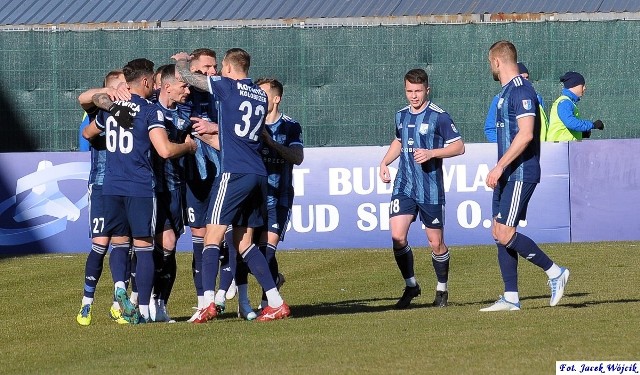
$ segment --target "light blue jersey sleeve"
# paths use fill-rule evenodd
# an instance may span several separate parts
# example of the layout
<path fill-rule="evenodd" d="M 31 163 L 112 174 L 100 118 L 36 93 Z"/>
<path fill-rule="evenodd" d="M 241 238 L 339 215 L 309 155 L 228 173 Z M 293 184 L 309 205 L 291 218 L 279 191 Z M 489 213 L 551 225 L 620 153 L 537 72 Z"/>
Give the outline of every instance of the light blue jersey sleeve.
<path fill-rule="evenodd" d="M 500 95 L 496 95 L 491 102 L 485 122 L 484 130 L 486 138 L 488 142 L 497 142 L 496 125 L 497 107 L 499 96 Z"/>

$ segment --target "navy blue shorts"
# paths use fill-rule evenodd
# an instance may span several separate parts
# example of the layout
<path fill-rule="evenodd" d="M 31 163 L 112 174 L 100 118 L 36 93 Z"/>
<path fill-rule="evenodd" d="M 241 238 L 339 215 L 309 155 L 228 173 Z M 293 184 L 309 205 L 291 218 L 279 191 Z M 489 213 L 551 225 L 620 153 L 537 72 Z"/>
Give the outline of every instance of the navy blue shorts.
<path fill-rule="evenodd" d="M 284 206 L 276 205 L 267 207 L 267 225 L 265 229 L 269 232 L 275 233 L 279 236 L 279 240 L 283 242 L 285 235 L 290 219 L 291 209 Z"/>
<path fill-rule="evenodd" d="M 186 205 L 185 209 L 186 213 L 186 223 L 189 227 L 198 228 L 202 228 L 206 226 L 207 222 L 207 214 L 209 211 L 209 206 L 214 184 L 215 178 L 211 177 L 213 173 L 210 173 L 206 180 L 200 180 L 199 175 L 193 179 L 186 182 Z"/>
<path fill-rule="evenodd" d="M 504 183 L 499 182 L 493 193 L 492 210 L 493 216 L 497 222 L 512 227 L 516 227 L 520 220 L 525 220 L 529 201 L 534 191 L 537 184 L 518 181 L 508 181 Z"/>
<path fill-rule="evenodd" d="M 178 188 L 174 190 L 156 193 L 157 197 L 157 208 L 156 233 L 160 233 L 169 228 L 173 230 L 177 237 L 184 232 L 183 205 L 184 196 L 182 188 Z"/>
<path fill-rule="evenodd" d="M 391 196 L 390 211 L 390 217 L 401 215 L 411 215 L 415 218 L 419 212 L 421 220 L 425 227 L 433 229 L 442 229 L 444 225 L 444 205 L 419 203 L 412 198 L 400 194 Z"/>
<path fill-rule="evenodd" d="M 259 228 L 265 223 L 266 205 L 267 177 L 254 174 L 222 173 L 220 179 L 215 185 L 214 192 L 217 193 L 211 198 L 207 219 L 208 224 L 232 225 L 244 227 Z"/>
<path fill-rule="evenodd" d="M 103 195 L 105 212 L 105 230 L 109 236 L 131 236 L 135 238 L 152 237 L 155 232 L 156 208 L 156 201 L 154 197 L 131 197 L 108 195 Z"/>
<path fill-rule="evenodd" d="M 104 201 L 102 193 L 102 185 L 90 184 L 88 187 L 89 198 L 88 199 L 89 203 L 88 208 L 90 223 L 90 238 L 103 237 L 108 236 L 105 230 L 105 222 Z"/>

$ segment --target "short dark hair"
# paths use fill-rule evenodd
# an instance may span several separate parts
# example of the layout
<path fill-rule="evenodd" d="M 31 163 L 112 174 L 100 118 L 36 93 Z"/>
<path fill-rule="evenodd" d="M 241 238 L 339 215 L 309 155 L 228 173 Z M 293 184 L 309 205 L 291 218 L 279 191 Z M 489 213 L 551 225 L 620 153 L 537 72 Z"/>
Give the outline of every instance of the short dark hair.
<path fill-rule="evenodd" d="M 163 84 L 167 81 L 172 81 L 176 80 L 176 69 L 175 64 L 167 64 L 169 65 L 164 65 L 161 74 L 161 83 Z"/>
<path fill-rule="evenodd" d="M 244 72 L 248 72 L 250 67 L 250 61 L 251 59 L 249 54 L 244 50 L 240 48 L 233 48 L 228 50 L 225 54 L 224 60 L 228 63 L 238 68 Z"/>
<path fill-rule="evenodd" d="M 214 50 L 206 48 L 200 48 L 196 49 L 191 53 L 192 59 L 198 59 L 202 56 L 206 56 L 214 58 L 216 58 L 216 54 Z"/>
<path fill-rule="evenodd" d="M 122 69 L 125 79 L 128 83 L 136 81 L 145 76 L 154 76 L 154 63 L 146 58 L 139 58 L 128 62 Z"/>
<path fill-rule="evenodd" d="M 410 70 L 406 73 L 404 78 L 405 82 L 408 82 L 414 84 L 422 84 L 426 87 L 428 87 L 429 83 L 428 79 L 428 75 L 424 69 L 418 68 L 419 69 L 414 69 Z"/>
<path fill-rule="evenodd" d="M 283 85 L 277 79 L 273 78 L 258 78 L 255 83 L 259 86 L 264 84 L 268 84 L 271 89 L 275 89 L 276 91 L 276 95 L 282 97 L 283 93 Z"/>

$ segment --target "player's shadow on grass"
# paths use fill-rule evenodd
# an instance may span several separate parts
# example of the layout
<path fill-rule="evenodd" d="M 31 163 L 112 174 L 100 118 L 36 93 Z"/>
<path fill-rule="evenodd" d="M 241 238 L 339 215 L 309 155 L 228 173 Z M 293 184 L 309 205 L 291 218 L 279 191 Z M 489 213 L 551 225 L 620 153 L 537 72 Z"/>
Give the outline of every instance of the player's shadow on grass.
<path fill-rule="evenodd" d="M 562 301 L 556 307 L 578 308 L 582 308 L 604 304 L 621 303 L 631 303 L 640 302 L 640 299 L 628 299 L 606 300 L 596 300 L 572 303 L 571 298 L 585 297 L 590 295 L 590 293 L 584 292 L 576 292 L 574 293 L 568 293 L 564 295 Z M 539 295 L 535 296 L 528 296 L 520 298 L 521 301 L 542 299 L 545 300 L 549 300 L 550 295 Z M 487 300 L 479 303 L 475 303 L 459 304 L 462 305 L 489 305 L 495 302 L 495 300 Z M 551 306 L 545 306 L 537 308 L 547 308 Z"/>
<path fill-rule="evenodd" d="M 390 297 L 388 298 L 376 298 L 356 300 L 352 300 L 302 305 L 295 305 L 291 306 L 291 312 L 293 317 L 309 317 L 327 315 L 356 314 L 361 313 L 371 313 L 382 312 L 392 310 L 396 310 L 394 307 L 399 297 Z M 431 300 L 420 301 L 420 297 L 414 299 L 408 309 L 415 309 L 428 307 L 432 307 Z"/>

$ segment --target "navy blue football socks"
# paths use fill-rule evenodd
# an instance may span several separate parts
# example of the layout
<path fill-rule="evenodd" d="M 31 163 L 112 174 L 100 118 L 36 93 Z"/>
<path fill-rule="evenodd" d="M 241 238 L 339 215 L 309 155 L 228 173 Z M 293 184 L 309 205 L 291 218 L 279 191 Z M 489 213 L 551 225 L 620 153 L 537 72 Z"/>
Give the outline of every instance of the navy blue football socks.
<path fill-rule="evenodd" d="M 395 259 L 398 267 L 402 275 L 405 280 L 414 277 L 414 258 L 412 250 L 409 244 L 403 247 L 398 249 L 394 248 L 393 250 Z"/>
<path fill-rule="evenodd" d="M 276 288 L 275 281 L 274 281 L 265 258 L 259 250 L 252 244 L 242 255 L 244 261 L 247 265 L 250 271 L 258 281 L 262 288 L 266 291 Z"/>
<path fill-rule="evenodd" d="M 95 289 L 102 274 L 104 258 L 108 247 L 97 244 L 92 244 L 92 249 L 87 258 L 85 266 L 85 274 L 84 297 L 94 298 Z"/>
<path fill-rule="evenodd" d="M 498 252 L 498 262 L 500 267 L 501 273 L 505 287 L 505 292 L 517 292 L 518 290 L 517 265 L 518 267 L 518 255 L 516 251 L 512 249 L 509 249 L 503 245 L 497 244 Z"/>
<path fill-rule="evenodd" d="M 213 244 L 211 245 L 205 245 L 203 249 L 202 260 L 202 269 L 205 269 L 211 272 L 202 272 L 202 283 L 204 291 L 215 291 L 216 280 L 218 272 L 218 267 L 220 252 L 220 246 Z"/>
<path fill-rule="evenodd" d="M 450 254 L 448 250 L 444 254 L 438 255 L 432 252 L 432 262 L 433 266 L 437 279 L 439 283 L 447 283 L 448 279 L 449 266 L 450 262 Z"/>
<path fill-rule="evenodd" d="M 516 232 L 512 238 L 506 246 L 507 248 L 515 250 L 524 258 L 546 271 L 553 265 L 553 261 L 542 251 L 532 239 L 521 233 Z"/>
<path fill-rule="evenodd" d="M 151 293 L 153 288 L 155 270 L 154 269 L 154 260 L 153 253 L 154 247 L 152 246 L 140 247 L 134 246 L 134 251 L 136 254 L 137 259 L 136 270 L 136 280 L 139 296 L 139 305 L 149 305 Z"/>
<path fill-rule="evenodd" d="M 195 289 L 198 296 L 202 296 L 204 293 L 202 282 L 202 257 L 204 245 L 204 241 L 203 237 L 193 236 L 192 237 L 193 253 L 192 268 L 192 272 Z"/>

